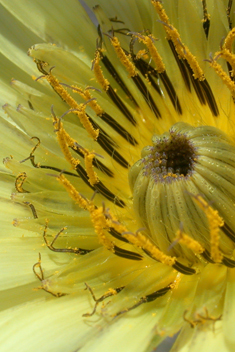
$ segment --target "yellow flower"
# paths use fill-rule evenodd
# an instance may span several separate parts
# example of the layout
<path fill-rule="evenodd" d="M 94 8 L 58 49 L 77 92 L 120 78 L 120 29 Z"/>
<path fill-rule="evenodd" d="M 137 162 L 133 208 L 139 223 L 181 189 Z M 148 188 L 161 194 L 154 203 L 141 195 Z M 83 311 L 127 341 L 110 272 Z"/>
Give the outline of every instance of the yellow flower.
<path fill-rule="evenodd" d="M 1 100 L 4 104 L 1 122 L 1 149 L 5 165 L 1 169 L 2 256 L 1 283 L 1 345 L 3 350 L 44 351 L 83 351 L 104 350 L 151 351 L 168 337 L 180 332 L 172 351 L 234 351 L 235 343 L 233 329 L 235 309 L 235 258 L 234 254 L 235 232 L 234 208 L 235 204 L 234 85 L 235 58 L 233 53 L 234 29 L 234 6 L 231 0 L 227 8 L 223 1 L 171 1 L 145 0 L 136 2 L 120 0 L 113 2 L 88 0 L 82 5 L 75 0 L 42 2 L 34 1 L 1 0 L 1 67 Z M 7 83 L 12 76 L 11 87 Z"/>

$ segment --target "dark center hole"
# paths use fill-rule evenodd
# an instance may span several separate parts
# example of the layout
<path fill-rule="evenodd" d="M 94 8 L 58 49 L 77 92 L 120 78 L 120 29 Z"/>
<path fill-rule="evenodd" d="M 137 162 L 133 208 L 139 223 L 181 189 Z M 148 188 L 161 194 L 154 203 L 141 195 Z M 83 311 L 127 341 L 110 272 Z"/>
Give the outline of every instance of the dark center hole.
<path fill-rule="evenodd" d="M 145 169 L 147 170 L 148 174 L 154 175 L 165 176 L 173 174 L 179 176 L 187 176 L 193 169 L 193 164 L 195 160 L 195 150 L 193 146 L 184 135 L 176 134 L 170 134 L 169 137 L 165 137 L 158 140 L 156 144 L 151 148 L 151 152 L 145 160 L 146 165 Z"/>

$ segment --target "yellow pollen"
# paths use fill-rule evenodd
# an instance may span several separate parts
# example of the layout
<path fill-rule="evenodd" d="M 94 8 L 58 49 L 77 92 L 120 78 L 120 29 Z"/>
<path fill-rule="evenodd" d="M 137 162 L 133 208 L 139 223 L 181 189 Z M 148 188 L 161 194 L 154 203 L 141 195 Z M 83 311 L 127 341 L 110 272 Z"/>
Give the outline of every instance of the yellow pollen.
<path fill-rule="evenodd" d="M 84 155 L 85 159 L 85 166 L 87 174 L 89 179 L 89 183 L 93 186 L 99 182 L 98 176 L 94 170 L 93 164 L 93 160 L 95 156 L 94 154 L 87 151 L 86 152 Z"/>
<path fill-rule="evenodd" d="M 61 121 L 60 123 L 58 119 L 56 119 L 56 123 L 55 125 L 57 137 L 61 150 L 63 153 L 67 161 L 71 164 L 74 169 L 76 169 L 76 167 L 80 162 L 79 160 L 74 158 L 71 153 L 68 147 L 68 143 L 67 142 L 68 136 L 63 127 L 63 125 Z"/>
<path fill-rule="evenodd" d="M 136 55 L 137 60 L 138 59 L 143 58 L 147 60 L 149 57 L 149 56 L 144 48 L 143 50 L 139 50 Z"/>
<path fill-rule="evenodd" d="M 170 172 L 166 175 L 163 175 L 163 179 L 167 178 L 168 177 L 177 178 L 181 176 L 181 177 L 185 175 L 183 175 L 181 174 L 180 176 L 176 174 Z"/>
<path fill-rule="evenodd" d="M 85 108 L 78 104 L 71 96 L 67 91 L 60 83 L 52 74 L 51 72 L 47 75 L 44 76 L 53 88 L 59 95 L 69 106 L 72 109 L 76 109 L 72 112 L 78 116 L 81 123 L 86 130 L 93 139 L 96 140 L 98 136 L 99 132 L 99 130 L 95 130 L 92 125 L 89 119 L 84 110 Z"/>
<path fill-rule="evenodd" d="M 100 114 L 101 116 L 103 112 L 104 112 L 102 108 L 99 105 L 96 100 L 91 100 L 88 104 L 95 112 L 99 117 Z M 92 97 L 89 91 L 87 90 L 85 90 L 84 93 L 87 100 L 90 100 Z"/>
<path fill-rule="evenodd" d="M 220 263 L 222 260 L 223 256 L 219 248 L 219 243 L 220 237 L 219 232 L 219 228 L 223 226 L 225 224 L 224 223 L 223 219 L 219 216 L 218 211 L 213 209 L 200 195 L 194 197 L 195 201 L 204 212 L 207 218 L 209 226 L 210 234 L 211 253 L 211 257 L 216 263 Z"/>
<path fill-rule="evenodd" d="M 117 291 L 115 289 L 111 288 L 109 288 L 107 292 L 107 294 L 116 295 L 117 293 Z"/>
<path fill-rule="evenodd" d="M 111 42 L 114 48 L 117 55 L 121 62 L 125 67 L 131 78 L 137 75 L 137 73 L 134 64 L 130 61 L 128 57 L 125 53 L 121 47 L 120 43 L 117 37 L 112 37 L 111 40 Z"/>
<path fill-rule="evenodd" d="M 97 183 L 99 182 L 98 176 L 94 170 L 93 164 L 93 160 L 95 156 L 95 154 L 88 151 L 87 149 L 83 148 L 76 147 L 76 143 L 78 146 L 78 144 L 74 139 L 70 137 L 68 133 L 64 130 L 63 125 L 58 119 L 54 118 L 55 122 L 56 120 L 55 126 L 57 129 L 56 131 L 59 144 L 62 151 L 66 159 L 72 166 L 75 170 L 80 161 L 79 160 L 74 158 L 71 153 L 69 149 L 69 147 L 75 147 L 81 151 L 83 153 L 85 161 L 85 167 L 87 174 L 89 183 L 93 186 Z"/>
<path fill-rule="evenodd" d="M 87 210 L 89 209 L 90 204 L 88 200 L 80 195 L 80 194 L 76 189 L 68 180 L 62 173 L 61 175 L 59 175 L 57 179 L 63 186 L 66 190 L 70 196 L 82 209 Z"/>
<path fill-rule="evenodd" d="M 232 72 L 232 76 L 234 76 L 235 68 L 235 56 L 232 51 L 232 47 L 235 37 L 235 28 L 233 28 L 228 34 L 226 38 L 222 47 L 221 51 L 216 53 L 215 56 L 215 58 L 217 58 L 221 57 L 227 61 L 232 67 L 233 71 Z"/>
<path fill-rule="evenodd" d="M 223 48 L 224 48 L 230 51 L 231 53 L 232 51 L 232 45 L 235 38 L 235 28 L 233 28 L 228 34 L 224 41 Z"/>
<path fill-rule="evenodd" d="M 210 66 L 214 69 L 217 74 L 222 80 L 223 82 L 228 88 L 231 92 L 233 97 L 235 97 L 235 84 L 227 74 L 222 68 L 220 64 L 218 64 L 216 60 L 212 60 L 211 62 L 210 60 Z"/>
<path fill-rule="evenodd" d="M 165 24 L 170 25 L 169 19 L 168 16 L 167 16 L 165 11 L 161 4 L 158 0 L 151 0 L 152 3 L 156 11 L 161 19 Z"/>
<path fill-rule="evenodd" d="M 111 227 L 112 227 L 118 232 L 132 244 L 147 251 L 151 256 L 151 257 L 160 262 L 169 266 L 173 266 L 176 262 L 176 258 L 174 257 L 168 256 L 166 255 L 162 252 L 152 243 L 150 239 L 143 235 L 138 231 L 135 233 L 129 232 L 127 228 L 119 222 L 118 221 L 114 215 L 109 211 L 108 214 L 107 224 Z"/>
<path fill-rule="evenodd" d="M 198 80 L 202 81 L 205 79 L 204 74 L 197 61 L 195 56 L 193 56 L 189 49 L 183 44 L 179 34 L 172 24 L 170 24 L 169 19 L 164 10 L 160 2 L 156 0 L 152 0 L 152 3 L 160 18 L 163 23 L 165 31 L 166 31 L 168 39 L 171 39 L 180 58 L 185 59 L 188 63 L 193 71 L 193 75 L 195 79 L 200 79 Z"/>
<path fill-rule="evenodd" d="M 108 228 L 104 214 L 104 210 L 102 206 L 96 209 L 93 205 L 93 208 L 91 207 L 88 209 L 90 213 L 91 219 L 92 222 L 96 233 L 98 236 L 99 242 L 106 248 L 111 251 L 113 251 L 114 247 L 114 245 L 112 241 L 108 239 L 105 233 L 104 229 L 107 228 Z"/>
<path fill-rule="evenodd" d="M 224 47 L 221 51 L 216 53 L 215 56 L 217 58 L 219 58 L 220 57 L 224 59 L 231 65 L 233 70 L 232 71 L 232 76 L 234 76 L 235 68 L 235 55 L 231 53 L 228 49 L 224 49 Z"/>
<path fill-rule="evenodd" d="M 100 54 L 99 50 L 97 50 L 95 56 L 94 60 L 93 61 L 93 68 L 95 76 L 97 81 L 105 92 L 106 91 L 110 88 L 109 87 L 110 83 L 109 82 L 104 76 L 99 63 L 100 59 Z"/>
<path fill-rule="evenodd" d="M 158 73 L 161 73 L 165 71 L 165 66 L 162 59 L 155 46 L 153 40 L 154 42 L 154 38 L 151 36 L 145 36 L 141 35 L 136 37 L 146 45 L 153 60 L 156 66 L 156 69 Z"/>
<path fill-rule="evenodd" d="M 176 259 L 175 257 L 171 257 L 166 255 L 162 252 L 146 237 L 139 232 L 138 232 L 134 234 L 123 234 L 123 238 L 124 237 L 131 243 L 136 246 L 141 248 L 149 253 L 150 253 L 151 257 L 160 262 L 164 264 L 169 266 L 173 266 L 175 263 Z"/>
<path fill-rule="evenodd" d="M 93 202 L 88 200 L 80 195 L 80 194 L 76 189 L 62 173 L 57 179 L 64 187 L 74 201 L 83 209 L 89 211 L 92 223 L 95 231 L 98 236 L 99 242 L 107 249 L 113 252 L 114 250 L 114 246 L 113 242 L 109 239 L 107 237 L 104 230 L 109 229 L 105 215 L 103 207 L 96 208 L 96 207 Z"/>
<path fill-rule="evenodd" d="M 78 93 L 85 101 L 89 101 L 87 105 L 89 105 L 95 112 L 98 116 L 103 114 L 103 110 L 98 104 L 96 100 L 92 100 L 91 101 L 92 97 L 88 89 L 82 90 L 82 89 L 75 86 L 71 86 L 71 89 L 72 87 L 74 93 Z"/>
<path fill-rule="evenodd" d="M 177 241 L 181 243 L 186 246 L 186 247 L 190 249 L 196 254 L 200 254 L 204 252 L 204 248 L 201 246 L 199 242 L 193 239 L 182 231 L 180 230 L 178 230 L 176 234 L 176 237 L 175 241 Z"/>

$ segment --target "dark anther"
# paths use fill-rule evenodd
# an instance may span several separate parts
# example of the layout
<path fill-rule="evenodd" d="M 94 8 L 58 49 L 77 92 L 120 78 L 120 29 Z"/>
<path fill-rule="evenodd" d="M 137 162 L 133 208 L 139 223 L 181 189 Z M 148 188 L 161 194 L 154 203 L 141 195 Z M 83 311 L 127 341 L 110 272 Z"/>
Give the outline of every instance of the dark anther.
<path fill-rule="evenodd" d="M 173 268 L 182 273 L 186 275 L 192 275 L 196 273 L 196 270 L 192 268 L 186 266 L 182 264 L 177 261 L 176 261 L 174 265 L 173 264 Z"/>
<path fill-rule="evenodd" d="M 126 250 L 116 246 L 115 244 L 113 250 L 114 250 L 114 254 L 120 257 L 131 260 L 136 260 L 138 261 L 143 259 L 143 257 L 138 253 Z"/>
<path fill-rule="evenodd" d="M 26 201 L 22 203 L 30 207 L 31 210 L 33 215 L 34 219 L 38 218 L 36 210 L 33 204 L 29 202 Z"/>
<path fill-rule="evenodd" d="M 138 307 L 144 303 L 148 303 L 151 302 L 164 295 L 171 289 L 171 285 L 169 285 L 165 287 L 150 294 L 140 298 L 140 299 L 137 303 L 132 306 L 121 311 L 116 314 L 115 314 L 114 318 L 115 318 L 120 315 L 128 312 Z"/>

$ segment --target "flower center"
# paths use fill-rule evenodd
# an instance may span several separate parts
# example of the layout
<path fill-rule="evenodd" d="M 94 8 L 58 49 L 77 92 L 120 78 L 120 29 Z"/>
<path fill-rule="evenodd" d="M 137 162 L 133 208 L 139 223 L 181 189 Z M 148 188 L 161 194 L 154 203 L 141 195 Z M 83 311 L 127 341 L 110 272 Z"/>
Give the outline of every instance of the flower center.
<path fill-rule="evenodd" d="M 152 239 L 156 246 L 165 254 L 183 258 L 193 263 L 198 260 L 198 254 L 203 253 L 204 257 L 211 258 L 216 262 L 223 262 L 223 256 L 232 257 L 235 240 L 235 233 L 231 230 L 235 225 L 233 217 L 229 216 L 234 210 L 235 198 L 233 190 L 235 186 L 235 146 L 221 130 L 211 126 L 193 127 L 184 123 L 177 123 L 171 127 L 169 131 L 152 138 L 153 145 L 145 147 L 142 151 L 142 158 L 133 165 L 129 173 L 129 181 L 133 194 L 133 205 L 140 227 L 144 227 L 146 236 Z"/>
<path fill-rule="evenodd" d="M 192 144 L 184 134 L 176 133 L 173 131 L 164 134 L 163 136 L 155 136 L 152 141 L 153 141 L 153 146 L 148 147 L 144 148 L 142 152 L 143 160 L 144 167 L 143 168 L 145 176 L 150 176 L 157 182 L 163 182 L 167 179 L 168 180 L 180 177 L 188 176 L 192 174 L 194 162 L 196 157 L 195 149 Z"/>

